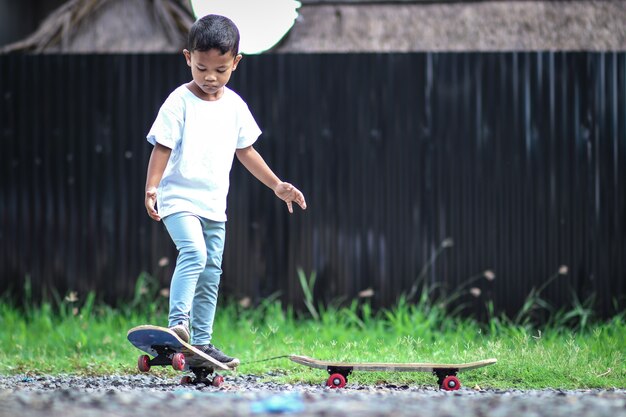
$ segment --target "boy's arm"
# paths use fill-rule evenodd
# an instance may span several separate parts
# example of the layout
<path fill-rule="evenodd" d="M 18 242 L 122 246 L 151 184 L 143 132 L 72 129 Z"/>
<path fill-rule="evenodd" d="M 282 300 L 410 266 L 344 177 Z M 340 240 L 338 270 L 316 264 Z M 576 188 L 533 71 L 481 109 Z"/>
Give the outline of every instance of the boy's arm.
<path fill-rule="evenodd" d="M 293 213 L 292 203 L 296 202 L 302 209 L 306 209 L 306 204 L 304 196 L 296 187 L 289 183 L 283 182 L 276 176 L 253 146 L 250 146 L 245 148 L 236 150 L 237 157 L 247 170 L 260 181 L 267 186 L 272 189 L 279 198 L 286 202 L 289 212 Z"/>
<path fill-rule="evenodd" d="M 157 143 L 156 143 L 152 151 L 149 162 L 147 172 L 147 176 L 145 190 L 145 206 L 150 217 L 158 222 L 162 219 L 155 208 L 157 197 L 157 189 L 162 177 L 171 153 L 171 149 Z"/>

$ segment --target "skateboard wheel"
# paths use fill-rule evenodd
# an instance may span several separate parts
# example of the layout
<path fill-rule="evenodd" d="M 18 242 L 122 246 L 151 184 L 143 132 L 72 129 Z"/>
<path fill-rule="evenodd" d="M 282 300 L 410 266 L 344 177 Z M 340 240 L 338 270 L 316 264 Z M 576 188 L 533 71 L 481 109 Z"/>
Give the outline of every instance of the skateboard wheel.
<path fill-rule="evenodd" d="M 150 369 L 150 365 L 149 363 L 150 359 L 148 355 L 140 355 L 138 359 L 138 370 L 141 372 L 148 372 Z"/>
<path fill-rule="evenodd" d="M 189 385 L 193 383 L 193 381 L 191 377 L 189 376 L 183 376 L 181 379 L 180 384 L 183 385 Z"/>
<path fill-rule="evenodd" d="M 331 388 L 341 388 L 345 386 L 346 384 L 346 379 L 342 374 L 337 373 L 330 375 L 330 376 L 327 381 L 326 385 Z"/>
<path fill-rule="evenodd" d="M 220 386 L 224 383 L 224 379 L 223 376 L 219 375 L 217 375 L 213 378 L 212 383 L 212 384 L 214 387 L 218 387 Z"/>
<path fill-rule="evenodd" d="M 448 391 L 452 391 L 459 390 L 461 386 L 461 384 L 459 380 L 456 376 L 447 376 L 443 381 L 441 388 L 444 390 Z"/>
<path fill-rule="evenodd" d="M 179 353 L 174 354 L 172 358 L 172 367 L 176 370 L 181 371 L 184 369 L 185 365 L 185 359 L 184 354 L 183 354 L 179 352 Z"/>

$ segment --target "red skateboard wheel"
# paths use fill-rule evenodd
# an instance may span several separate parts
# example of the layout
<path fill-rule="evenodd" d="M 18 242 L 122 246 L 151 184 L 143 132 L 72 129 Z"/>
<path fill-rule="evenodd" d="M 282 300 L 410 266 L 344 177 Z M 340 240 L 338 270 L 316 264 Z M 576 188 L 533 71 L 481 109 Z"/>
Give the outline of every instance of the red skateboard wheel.
<path fill-rule="evenodd" d="M 443 381 L 441 388 L 444 390 L 448 391 L 452 391 L 459 390 L 461 386 L 461 384 L 459 380 L 456 376 L 447 376 Z"/>
<path fill-rule="evenodd" d="M 138 370 L 141 372 L 147 372 L 150 370 L 150 366 L 149 361 L 150 359 L 148 355 L 140 355 L 138 359 Z"/>
<path fill-rule="evenodd" d="M 172 367 L 176 370 L 181 371 L 184 369 L 185 365 L 185 358 L 183 354 L 179 352 L 179 353 L 174 354 L 172 358 Z"/>
<path fill-rule="evenodd" d="M 220 386 L 224 383 L 224 379 L 223 376 L 219 375 L 217 375 L 213 378 L 212 383 L 212 384 L 214 387 L 218 387 Z"/>
<path fill-rule="evenodd" d="M 342 375 L 338 373 L 336 373 L 331 375 L 328 379 L 326 384 L 328 387 L 336 389 L 337 388 L 341 388 L 345 386 L 346 384 L 346 378 Z"/>

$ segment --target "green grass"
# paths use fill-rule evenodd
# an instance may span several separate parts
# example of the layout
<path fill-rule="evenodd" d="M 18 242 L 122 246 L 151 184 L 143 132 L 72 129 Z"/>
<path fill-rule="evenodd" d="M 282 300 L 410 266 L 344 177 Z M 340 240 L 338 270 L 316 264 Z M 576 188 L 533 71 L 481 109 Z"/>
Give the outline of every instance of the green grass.
<path fill-rule="evenodd" d="M 406 362 L 463 362 L 495 357 L 498 364 L 461 374 L 462 383 L 467 387 L 514 388 L 626 388 L 626 322 L 624 313 L 604 322 L 593 322 L 584 314 L 556 312 L 553 320 L 542 326 L 532 322 L 530 313 L 511 320 L 500 315 L 483 324 L 451 314 L 444 304 L 429 302 L 429 291 L 422 290 L 419 299 L 409 302 L 403 297 L 395 307 L 374 313 L 367 302 L 356 300 L 348 305 L 316 306 L 310 299 L 305 313 L 297 313 L 273 298 L 251 308 L 244 308 L 234 302 L 227 302 L 218 309 L 214 331 L 214 342 L 228 353 L 236 354 L 243 362 L 238 371 L 244 374 L 274 374 L 267 379 L 287 383 L 302 382 L 318 384 L 326 379 L 327 373 L 297 365 L 284 358 L 261 362 L 254 361 L 294 353 L 332 360 Z M 140 352 L 126 340 L 126 330 L 140 324 L 165 325 L 167 300 L 151 287 L 146 277 L 139 277 L 136 299 L 123 308 L 115 309 L 96 303 L 93 294 L 80 301 L 73 295 L 34 307 L 30 302 L 19 308 L 5 298 L 0 301 L 0 374 L 91 374 L 136 373 L 136 359 Z M 380 373 L 354 372 L 349 381 L 367 384 L 381 383 L 435 385 L 435 377 L 424 373 Z M 177 372 L 159 367 L 155 372 L 167 376 L 178 377 Z"/>

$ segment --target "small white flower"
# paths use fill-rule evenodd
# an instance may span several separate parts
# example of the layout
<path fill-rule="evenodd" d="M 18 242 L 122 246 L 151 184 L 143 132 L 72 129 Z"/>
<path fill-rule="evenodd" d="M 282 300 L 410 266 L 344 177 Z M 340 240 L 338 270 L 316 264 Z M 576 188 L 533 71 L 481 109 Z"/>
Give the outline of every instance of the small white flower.
<path fill-rule="evenodd" d="M 483 276 L 489 281 L 493 281 L 495 278 L 496 277 L 494 272 L 491 270 L 486 270 L 483 272 Z"/>
<path fill-rule="evenodd" d="M 442 248 L 446 248 L 454 246 L 454 240 L 451 238 L 447 238 L 442 241 L 441 246 Z"/>
<path fill-rule="evenodd" d="M 358 297 L 361 298 L 369 298 L 373 296 L 374 296 L 375 293 L 373 289 L 372 288 L 368 288 L 364 290 L 363 290 L 358 293 Z"/>
<path fill-rule="evenodd" d="M 78 301 L 77 291 L 72 291 L 65 297 L 65 301 L 72 303 Z"/>
<path fill-rule="evenodd" d="M 250 297 L 246 296 L 239 301 L 239 305 L 243 308 L 249 308 L 251 305 L 252 304 L 251 299 Z"/>

